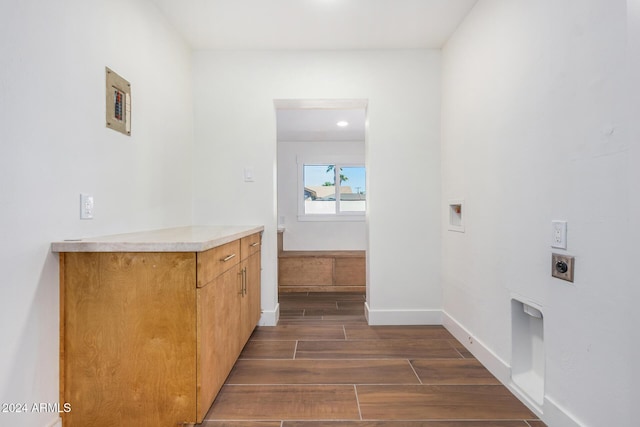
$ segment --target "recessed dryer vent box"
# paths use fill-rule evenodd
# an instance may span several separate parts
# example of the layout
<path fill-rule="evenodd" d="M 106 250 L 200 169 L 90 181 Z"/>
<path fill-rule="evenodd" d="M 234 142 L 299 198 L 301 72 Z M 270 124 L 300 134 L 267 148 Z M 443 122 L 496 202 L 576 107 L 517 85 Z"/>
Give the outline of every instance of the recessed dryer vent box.
<path fill-rule="evenodd" d="M 512 314 L 512 347 L 511 376 L 513 381 L 523 393 L 539 405 L 544 404 L 545 370 L 544 318 L 541 306 L 535 306 L 530 302 L 524 302 L 514 298 L 511 302 Z"/>
<path fill-rule="evenodd" d="M 449 200 L 448 205 L 449 222 L 448 226 L 448 230 L 452 231 L 463 232 L 465 231 L 464 222 L 464 200 L 457 199 L 455 200 Z"/>
<path fill-rule="evenodd" d="M 127 135 L 131 135 L 131 86 L 129 82 L 107 67 L 106 68 L 106 125 L 107 127 Z"/>

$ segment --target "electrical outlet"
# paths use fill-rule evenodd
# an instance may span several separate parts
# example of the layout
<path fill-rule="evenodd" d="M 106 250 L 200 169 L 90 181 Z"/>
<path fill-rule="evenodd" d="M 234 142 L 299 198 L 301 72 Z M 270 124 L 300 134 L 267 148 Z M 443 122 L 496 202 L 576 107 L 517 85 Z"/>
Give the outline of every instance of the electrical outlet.
<path fill-rule="evenodd" d="M 80 194 L 80 219 L 93 219 L 94 209 L 94 200 L 92 195 L 84 194 Z"/>
<path fill-rule="evenodd" d="M 554 220 L 552 223 L 552 242 L 551 246 L 554 248 L 567 249 L 567 221 Z"/>
<path fill-rule="evenodd" d="M 552 255 L 552 265 L 551 267 L 552 277 L 558 278 L 566 281 L 573 282 L 574 280 L 574 276 L 575 258 L 572 256 L 554 253 Z"/>

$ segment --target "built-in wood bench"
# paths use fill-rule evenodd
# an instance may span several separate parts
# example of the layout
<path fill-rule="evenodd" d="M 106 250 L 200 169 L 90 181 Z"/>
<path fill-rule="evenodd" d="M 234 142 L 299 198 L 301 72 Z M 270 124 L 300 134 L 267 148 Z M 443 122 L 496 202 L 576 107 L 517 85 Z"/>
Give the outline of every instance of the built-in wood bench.
<path fill-rule="evenodd" d="M 278 282 L 279 292 L 364 292 L 366 283 L 365 272 L 365 251 L 282 251 L 282 233 L 278 233 Z"/>

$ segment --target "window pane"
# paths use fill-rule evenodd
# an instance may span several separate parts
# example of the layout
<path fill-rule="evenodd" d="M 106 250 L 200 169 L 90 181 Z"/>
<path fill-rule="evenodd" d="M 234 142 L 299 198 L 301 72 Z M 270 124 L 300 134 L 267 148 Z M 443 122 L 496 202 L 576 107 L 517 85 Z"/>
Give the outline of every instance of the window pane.
<path fill-rule="evenodd" d="M 304 165 L 303 171 L 304 175 L 304 194 L 305 214 L 336 214 L 335 189 L 335 178 L 334 165 Z"/>
<path fill-rule="evenodd" d="M 340 212 L 366 212 L 366 190 L 365 167 L 342 167 L 340 170 Z"/>

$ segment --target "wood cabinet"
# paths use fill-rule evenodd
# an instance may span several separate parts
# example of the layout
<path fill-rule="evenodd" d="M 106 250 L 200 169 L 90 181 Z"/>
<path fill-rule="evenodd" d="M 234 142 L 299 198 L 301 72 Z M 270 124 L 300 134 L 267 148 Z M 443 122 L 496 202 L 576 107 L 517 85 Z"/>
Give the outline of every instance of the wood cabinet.
<path fill-rule="evenodd" d="M 364 292 L 366 288 L 366 251 L 283 251 L 283 232 L 278 232 L 278 292 Z"/>
<path fill-rule="evenodd" d="M 61 355 L 60 360 L 61 402 L 71 404 L 71 412 L 62 414 L 65 427 L 114 426 L 152 427 L 200 424 L 260 318 L 260 255 L 261 233 L 256 233 L 202 252 L 60 252 L 61 316 Z"/>
<path fill-rule="evenodd" d="M 365 251 L 283 251 L 278 258 L 278 283 L 280 292 L 363 292 L 366 286 L 365 275 Z"/>
<path fill-rule="evenodd" d="M 240 334 L 240 313 L 241 301 L 238 293 L 240 289 L 239 266 L 237 262 L 226 271 L 205 286 L 197 290 L 197 310 L 198 314 L 197 335 L 197 372 L 197 421 L 202 420 L 223 384 L 235 361 L 243 344 L 238 338 Z"/>
<path fill-rule="evenodd" d="M 242 293 L 240 314 L 241 312 L 241 331 L 240 335 L 243 347 L 251 335 L 261 315 L 260 283 L 261 267 L 261 244 L 260 235 L 253 235 L 248 237 L 241 239 L 241 250 L 242 256 L 241 271 Z"/>

